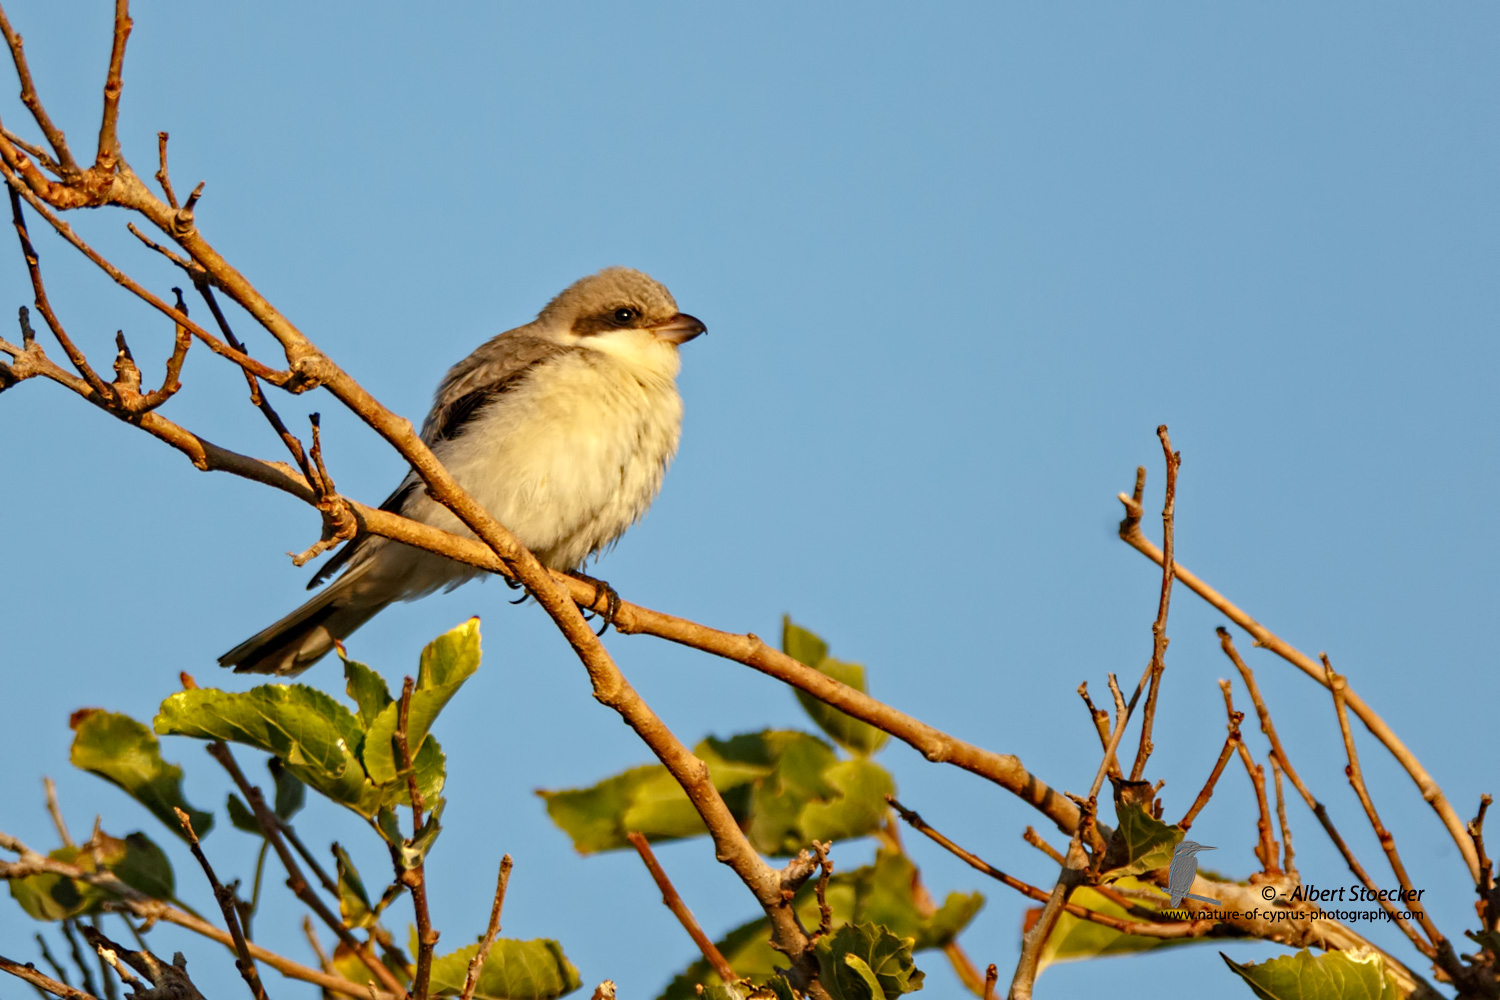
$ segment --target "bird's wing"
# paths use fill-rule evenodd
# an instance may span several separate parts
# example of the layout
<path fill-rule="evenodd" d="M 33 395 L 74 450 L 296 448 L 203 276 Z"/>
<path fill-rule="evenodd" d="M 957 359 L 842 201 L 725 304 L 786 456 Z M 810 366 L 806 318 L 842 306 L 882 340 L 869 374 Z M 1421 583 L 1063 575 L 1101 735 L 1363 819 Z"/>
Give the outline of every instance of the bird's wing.
<path fill-rule="evenodd" d="M 312 590 L 345 568 L 354 557 L 366 549 L 378 536 L 364 534 L 346 544 L 318 570 L 307 585 L 307 590 Z M 402 506 L 408 497 L 420 486 L 420 481 L 409 474 L 407 478 L 380 506 L 381 510 L 400 514 Z"/>
<path fill-rule="evenodd" d="M 432 408 L 423 424 L 422 437 L 430 446 L 439 441 L 456 437 L 462 427 L 484 404 L 517 385 L 536 367 L 561 354 L 569 352 L 570 348 L 531 334 L 525 326 L 497 336 L 483 345 L 449 371 L 436 391 Z"/>
<path fill-rule="evenodd" d="M 422 438 L 429 446 L 457 436 L 461 428 L 485 404 L 518 385 L 538 366 L 571 349 L 531 334 L 526 326 L 501 334 L 482 345 L 448 372 L 435 393 L 433 406 L 423 423 Z M 347 544 L 316 572 L 307 589 L 313 589 L 342 570 L 373 542 L 374 536 L 364 535 Z M 380 505 L 380 509 L 399 514 L 406 500 L 422 484 L 413 474 L 408 474 L 399 487 Z"/>

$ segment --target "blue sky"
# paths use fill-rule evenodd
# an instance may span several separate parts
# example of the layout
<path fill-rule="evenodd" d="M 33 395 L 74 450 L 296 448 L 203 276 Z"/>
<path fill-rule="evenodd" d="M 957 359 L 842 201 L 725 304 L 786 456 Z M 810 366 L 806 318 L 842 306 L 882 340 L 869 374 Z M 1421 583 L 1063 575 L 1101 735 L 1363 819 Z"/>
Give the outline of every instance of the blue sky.
<path fill-rule="evenodd" d="M 1160 510 L 1159 422 L 1182 451 L 1178 558 L 1305 652 L 1323 651 L 1403 737 L 1467 818 L 1495 781 L 1495 656 L 1497 444 L 1500 12 L 1487 5 L 722 5 L 456 4 L 438 8 L 154 3 L 136 11 L 120 128 L 127 156 L 144 175 L 167 129 L 178 190 L 209 181 L 198 219 L 206 234 L 264 293 L 385 403 L 417 420 L 446 367 L 592 269 L 626 263 L 658 276 L 712 332 L 685 348 L 683 448 L 651 513 L 598 568 L 628 599 L 727 629 L 773 636 L 785 611 L 867 666 L 875 694 L 941 728 L 1021 759 L 1052 785 L 1085 792 L 1099 753 L 1073 689 L 1138 675 L 1149 655 L 1157 573 L 1112 534 L 1137 463 L 1150 469 L 1149 510 Z M 50 843 L 39 776 L 55 775 L 75 832 L 102 811 L 111 830 L 150 828 L 144 812 L 66 764 L 68 712 L 90 703 L 148 718 L 185 669 L 205 685 L 249 686 L 214 667 L 215 656 L 300 601 L 306 576 L 284 556 L 316 536 L 316 518 L 293 501 L 229 477 L 200 476 L 178 455 L 47 385 L 30 382 L 0 399 L 6 518 L 4 688 L 14 708 L 0 734 L 2 827 L 38 846 Z M 355 636 L 350 652 L 393 677 L 412 670 L 423 641 L 474 613 L 483 616 L 487 663 L 440 724 L 453 796 L 431 870 L 435 922 L 455 948 L 482 930 L 497 856 L 517 860 L 504 933 L 560 938 L 589 983 L 614 977 L 625 995 L 650 996 L 694 954 L 633 856 L 576 857 L 530 790 L 587 784 L 649 754 L 589 693 L 585 675 L 540 612 L 491 583 L 389 610 Z M 752 671 L 643 637 L 608 638 L 627 676 L 684 740 L 803 722 L 791 693 Z M 1190 804 L 1224 737 L 1216 613 L 1180 590 L 1152 767 L 1173 818 Z M 1002 792 L 895 745 L 883 754 L 909 804 L 993 862 L 1049 885 L 1056 870 L 1019 837 L 1036 816 Z M 1291 756 L 1383 884 L 1391 883 L 1349 791 L 1328 695 L 1244 639 Z M 108 50 L 108 4 L 13 9 L 53 116 L 86 148 Z M 1369 738 L 1360 743 L 1379 806 L 1450 937 L 1474 919 L 1460 857 L 1408 780 Z M 115 328 L 155 367 L 170 331 L 45 237 L 43 262 L 64 322 L 104 367 Z M 168 414 L 225 446 L 277 458 L 278 444 L 245 404 L 239 374 L 195 350 Z M 1044 974 L 1041 995 L 1156 995 L 1164 975 L 1225 982 L 1215 947 L 1059 968 Z M 289 422 L 321 409 L 331 470 L 349 496 L 378 503 L 403 472 L 393 454 L 322 395 L 282 401 Z M 913 845 L 934 892 L 981 887 L 991 901 L 963 940 L 977 961 L 1014 968 L 1023 902 L 945 857 Z M 700 842 L 659 852 L 689 903 L 715 935 L 753 915 L 754 902 Z M 1219 847 L 1213 866 L 1242 877 L 1254 868 L 1250 785 L 1233 768 L 1193 835 Z M 72 221 L 158 291 L 179 280 L 105 212 Z M 1304 880 L 1340 885 L 1350 878 L 1300 802 L 1289 806 Z M 177 742 L 195 803 L 220 805 L 224 784 L 196 744 Z M 175 938 L 213 991 L 233 991 L 231 962 L 207 945 Z M 352 817 L 314 807 L 375 875 L 382 858 Z M 227 870 L 250 862 L 251 838 L 226 830 L 206 842 Z M 265 941 L 307 959 L 293 920 L 264 916 Z M 19 259 L 0 269 L 6 310 L 30 299 Z M 31 929 L 0 909 L 5 952 L 26 952 Z M 178 879 L 198 906 L 212 905 L 184 854 Z M 929 992 L 953 996 L 952 974 L 929 957 Z M 848 869 L 873 850 L 859 841 L 835 850 Z M 1237 960 L 1275 955 L 1274 945 L 1229 945 Z M 304 679 L 340 688 L 328 662 Z M 1393 932 L 1370 935 L 1410 959 Z"/>

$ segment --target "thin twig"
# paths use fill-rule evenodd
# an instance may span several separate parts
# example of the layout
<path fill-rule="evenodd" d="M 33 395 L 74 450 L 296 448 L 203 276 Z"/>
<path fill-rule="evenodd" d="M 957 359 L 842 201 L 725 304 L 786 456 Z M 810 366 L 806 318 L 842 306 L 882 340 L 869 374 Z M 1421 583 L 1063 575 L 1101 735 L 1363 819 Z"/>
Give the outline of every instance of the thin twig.
<path fill-rule="evenodd" d="M 996 965 L 992 963 L 987 966 L 983 988 L 983 1000 L 995 1000 L 996 996 L 995 990 L 998 982 L 998 969 Z"/>
<path fill-rule="evenodd" d="M 1084 702 L 1100 741 L 1101 747 L 1108 747 L 1110 728 L 1109 714 L 1104 710 L 1097 708 L 1092 701 L 1088 692 L 1087 681 L 1082 681 L 1076 691 Z M 1122 773 L 1116 758 L 1111 758 L 1109 774 L 1119 777 Z"/>
<path fill-rule="evenodd" d="M 417 926 L 418 951 L 411 995 L 416 1000 L 427 1000 L 433 949 L 440 935 L 431 926 L 425 883 L 425 863 L 418 863 L 414 868 L 398 864 L 397 878 L 411 891 Z M 414 678 L 406 676 L 399 706 L 398 722 L 392 737 L 407 783 L 413 821 L 413 837 L 417 836 L 423 827 L 424 799 L 417 782 L 413 756 L 408 743 L 409 712 L 415 685 Z"/>
<path fill-rule="evenodd" d="M 99 1000 L 94 995 L 53 979 L 40 972 L 30 963 L 21 964 L 0 955 L 0 970 L 15 976 L 50 994 L 65 1000 Z"/>
<path fill-rule="evenodd" d="M 51 969 L 54 975 L 65 984 L 71 986 L 71 982 L 66 970 L 52 954 L 43 934 L 37 933 L 33 936 L 37 943 L 43 959 Z"/>
<path fill-rule="evenodd" d="M 703 930 L 689 908 L 681 898 L 654 854 L 646 838 L 638 832 L 630 831 L 627 836 L 662 893 L 662 901 L 678 920 L 723 983 L 728 986 L 738 982 L 739 978 L 722 954 Z"/>
<path fill-rule="evenodd" d="M 179 206 L 171 184 L 168 168 L 168 149 L 169 133 L 165 131 L 159 131 L 158 138 L 159 168 L 155 175 L 172 209 L 176 210 Z"/>
<path fill-rule="evenodd" d="M 1086 881 L 1088 858 L 1082 845 L 1087 837 L 1098 853 L 1100 849 L 1093 841 L 1096 825 L 1098 794 L 1135 707 L 1149 681 L 1152 689 L 1147 702 L 1153 704 L 1163 668 L 1167 644 L 1166 629 L 1174 573 L 1172 553 L 1176 485 L 1180 456 L 1172 450 L 1166 424 L 1156 429 L 1166 459 L 1167 483 L 1163 513 L 1164 536 L 1168 554 L 1164 561 L 1158 611 L 1153 627 L 1153 654 L 1127 705 L 1121 705 L 1122 697 L 1112 674 L 1109 682 L 1118 707 L 1116 723 L 1086 799 L 1081 800 L 1081 820 L 1070 840 L 1060 875 L 1037 920 L 1023 935 L 1023 948 L 1007 994 L 1010 1000 L 1030 1000 L 1035 979 L 1039 971 L 1041 953 L 1074 889 Z M 1151 751 L 1149 716 L 1143 723 L 1139 749 L 1132 771 L 1132 781 L 1138 781 Z M 1139 508 L 1145 472 L 1138 469 L 1136 503 Z"/>
<path fill-rule="evenodd" d="M 1124 933 L 1167 939 L 1200 937 L 1219 922 L 1213 917 L 1187 921 L 1155 922 L 1133 921 L 1098 912 L 1065 900 L 1060 905 L 1061 909 L 1073 915 Z M 890 795 L 886 798 L 905 822 L 976 870 L 1039 902 L 1048 902 L 1052 893 L 1007 874 L 958 845 L 930 825 L 917 813 L 905 807 Z"/>
<path fill-rule="evenodd" d="M 1064 856 L 1041 837 L 1034 828 L 1028 825 L 1023 834 L 1023 839 L 1046 855 L 1060 866 L 1065 860 Z"/>
<path fill-rule="evenodd" d="M 1342 676 L 1335 673 L 1327 656 L 1323 654 L 1321 658 L 1333 699 L 1348 762 L 1346 774 L 1386 855 L 1392 871 L 1396 875 L 1403 894 L 1402 899 L 1408 909 L 1414 914 L 1436 953 L 1431 956 L 1458 982 L 1462 982 L 1463 970 L 1446 939 L 1432 922 L 1413 887 L 1392 835 L 1382 822 L 1364 781 L 1357 752 L 1349 725 L 1345 702 L 1346 685 Z"/>
<path fill-rule="evenodd" d="M 241 926 L 235 894 L 221 883 L 202 849 L 188 813 L 174 806 L 174 811 L 187 837 L 191 852 L 200 864 L 223 914 L 226 926 L 232 936 L 237 956 L 236 966 L 256 1000 L 268 1000 L 254 961 L 249 952 L 246 938 Z"/>
<path fill-rule="evenodd" d="M 1297 871 L 1295 865 L 1292 838 L 1286 811 L 1286 802 L 1282 777 L 1283 769 L 1276 754 L 1273 752 L 1267 756 L 1273 775 L 1277 815 L 1282 837 L 1283 856 L 1281 868 L 1287 873 L 1296 877 Z"/>
<path fill-rule="evenodd" d="M 121 74 L 126 45 L 132 26 L 128 8 L 128 0 L 116 0 L 114 36 L 108 72 L 103 92 L 103 105 L 95 168 L 104 172 L 112 172 L 119 160 L 120 147 L 117 135 L 119 104 L 122 88 Z"/>
<path fill-rule="evenodd" d="M 89 964 L 79 943 L 75 931 L 75 924 L 72 918 L 68 918 L 60 922 L 60 930 L 69 946 L 71 957 L 81 976 L 81 985 L 88 993 L 98 993 L 99 991 L 94 981 Z"/>
<path fill-rule="evenodd" d="M 1165 633 L 1175 568 L 1174 545 L 1174 525 L 1177 478 L 1181 460 L 1180 453 L 1172 451 L 1167 425 L 1160 425 L 1157 431 L 1166 459 L 1166 480 L 1164 504 L 1162 513 L 1164 558 L 1158 612 L 1152 628 L 1153 640 L 1150 686 L 1142 719 L 1142 725 L 1138 750 L 1130 775 L 1132 782 L 1141 780 L 1148 758 L 1153 750 L 1152 733 L 1166 650 L 1170 640 Z"/>
<path fill-rule="evenodd" d="M 835 867 L 828 854 L 833 842 L 821 842 L 814 840 L 811 842 L 819 867 L 819 876 L 814 888 L 815 896 L 819 911 L 819 925 L 809 936 L 809 941 L 813 943 L 831 932 L 833 919 L 832 908 L 827 896 L 828 889 Z"/>
<path fill-rule="evenodd" d="M 62 814 L 54 780 L 45 775 L 43 781 L 46 799 L 47 808 L 63 846 L 70 848 L 76 846 L 70 834 Z"/>
<path fill-rule="evenodd" d="M 513 864 L 512 856 L 507 853 L 501 859 L 492 908 L 486 931 L 478 950 L 468 965 L 464 984 L 461 994 L 461 1000 L 471 1000 L 478 983 L 481 971 L 499 932 L 503 905 Z"/>
<path fill-rule="evenodd" d="M 1255 763 L 1243 739 L 1238 739 L 1235 747 L 1254 788 L 1258 810 L 1257 830 L 1258 842 L 1254 852 L 1262 865 L 1262 870 L 1269 874 L 1280 874 L 1278 848 L 1273 835 L 1265 784 L 1263 767 Z M 1226 706 L 1237 732 L 1239 723 L 1243 718 L 1243 714 L 1234 710 L 1231 683 L 1227 680 L 1219 680 Z"/>
<path fill-rule="evenodd" d="M 1493 800 L 1489 794 L 1483 794 L 1475 818 L 1469 822 L 1467 829 L 1473 839 L 1481 867 L 1481 879 L 1476 889 L 1480 899 L 1476 905 L 1482 928 L 1492 934 L 1500 930 L 1500 892 L 1494 879 L 1492 863 L 1486 853 L 1483 831 L 1486 813 Z"/>
<path fill-rule="evenodd" d="M 309 943 L 319 963 L 319 967 L 325 972 L 333 972 L 333 966 L 327 953 L 318 937 L 310 916 L 303 915 L 302 926 L 305 937 Z"/>
<path fill-rule="evenodd" d="M 1389 751 L 1416 783 L 1423 797 L 1437 813 L 1463 857 L 1473 880 L 1478 881 L 1478 860 L 1463 823 L 1437 783 L 1378 714 L 1359 698 L 1353 690 L 1346 688 L 1345 701 L 1349 708 Z M 1272 651 L 1319 683 L 1326 684 L 1321 665 L 1271 632 L 1209 585 L 1174 560 L 1176 579 L 1251 635 L 1258 645 Z M 1121 539 L 1160 566 L 1165 555 L 1140 531 L 1141 509 L 1139 501 L 1120 493 L 1119 498 L 1127 511 L 1118 531 Z M 1281 756 L 1283 766 L 1287 757 Z"/>
<path fill-rule="evenodd" d="M 21 85 L 21 98 L 37 123 L 55 154 L 65 181 L 76 178 L 81 172 L 67 145 L 64 133 L 53 124 L 37 94 L 24 50 L 22 37 L 13 30 L 4 11 L 0 7 L 0 30 L 3 34 L 12 56 Z"/>
<path fill-rule="evenodd" d="M 32 283 L 35 305 L 72 364 L 90 385 L 100 402 L 108 405 L 117 402 L 116 395 L 92 367 L 81 350 L 73 343 L 52 309 L 40 271 L 39 256 L 30 237 L 17 190 L 12 186 L 9 191 L 13 222 Z"/>
<path fill-rule="evenodd" d="M 1240 735 L 1237 722 L 1232 719 L 1229 733 L 1213 768 L 1202 789 L 1187 812 L 1176 825 L 1185 832 L 1190 828 L 1196 816 L 1207 804 L 1221 775 L 1240 740 Z"/>
<path fill-rule="evenodd" d="M 359 941 L 307 882 L 293 854 L 282 836 L 279 819 L 267 806 L 261 790 L 249 782 L 227 746 L 215 740 L 208 745 L 207 751 L 226 770 L 255 815 L 265 837 L 279 857 L 288 875 L 287 884 L 297 898 L 309 907 L 363 963 L 388 992 L 399 998 L 407 992 L 394 975 L 365 944 Z"/>
<path fill-rule="evenodd" d="M 153 898 L 121 881 L 114 873 L 107 870 L 85 870 L 77 866 L 46 857 L 32 850 L 13 836 L 0 832 L 0 847 L 18 853 L 19 861 L 11 863 L 0 862 L 0 880 L 21 878 L 40 873 L 47 873 L 74 880 L 102 890 L 114 898 L 105 904 L 109 909 L 127 912 L 145 921 L 148 928 L 157 921 L 164 921 L 184 928 L 233 950 L 234 941 L 228 932 L 180 908 Z M 289 977 L 314 984 L 358 1000 L 398 1000 L 399 996 L 379 991 L 372 997 L 367 986 L 352 982 L 340 976 L 325 974 L 251 943 L 248 948 L 256 959 Z M 127 925 L 139 941 L 139 932 L 126 920 Z"/>

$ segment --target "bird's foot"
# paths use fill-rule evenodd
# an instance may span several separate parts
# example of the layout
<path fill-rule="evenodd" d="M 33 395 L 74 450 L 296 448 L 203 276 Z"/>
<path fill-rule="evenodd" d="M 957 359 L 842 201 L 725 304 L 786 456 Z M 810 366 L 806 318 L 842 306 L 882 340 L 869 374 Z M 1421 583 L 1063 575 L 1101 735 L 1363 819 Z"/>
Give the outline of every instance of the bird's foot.
<path fill-rule="evenodd" d="M 607 603 L 604 612 L 596 612 L 602 623 L 596 635 L 602 635 L 614 623 L 622 602 L 618 594 L 610 584 L 575 570 L 569 570 L 568 575 L 594 587 L 594 595 L 585 611 L 586 617 L 594 606 L 603 597 Z"/>
<path fill-rule="evenodd" d="M 526 602 L 530 596 L 530 592 L 525 590 L 523 584 L 508 577 L 501 576 L 501 578 L 507 587 L 512 590 L 523 590 L 521 596 L 513 600 L 507 602 L 513 605 L 520 605 Z"/>

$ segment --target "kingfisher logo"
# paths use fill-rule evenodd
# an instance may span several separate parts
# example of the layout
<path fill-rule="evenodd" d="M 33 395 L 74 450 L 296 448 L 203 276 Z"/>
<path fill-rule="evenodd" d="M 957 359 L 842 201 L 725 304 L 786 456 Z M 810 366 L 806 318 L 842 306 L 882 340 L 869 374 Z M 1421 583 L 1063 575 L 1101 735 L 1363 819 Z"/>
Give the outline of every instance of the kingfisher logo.
<path fill-rule="evenodd" d="M 1217 907 L 1222 905 L 1218 900 L 1188 892 L 1195 878 L 1198 866 L 1196 853 L 1217 848 L 1199 844 L 1190 840 L 1182 840 L 1175 849 L 1168 873 L 1168 890 L 1164 891 L 1169 895 L 1171 908 L 1177 908 L 1184 898 L 1191 899 L 1211 904 Z"/>

